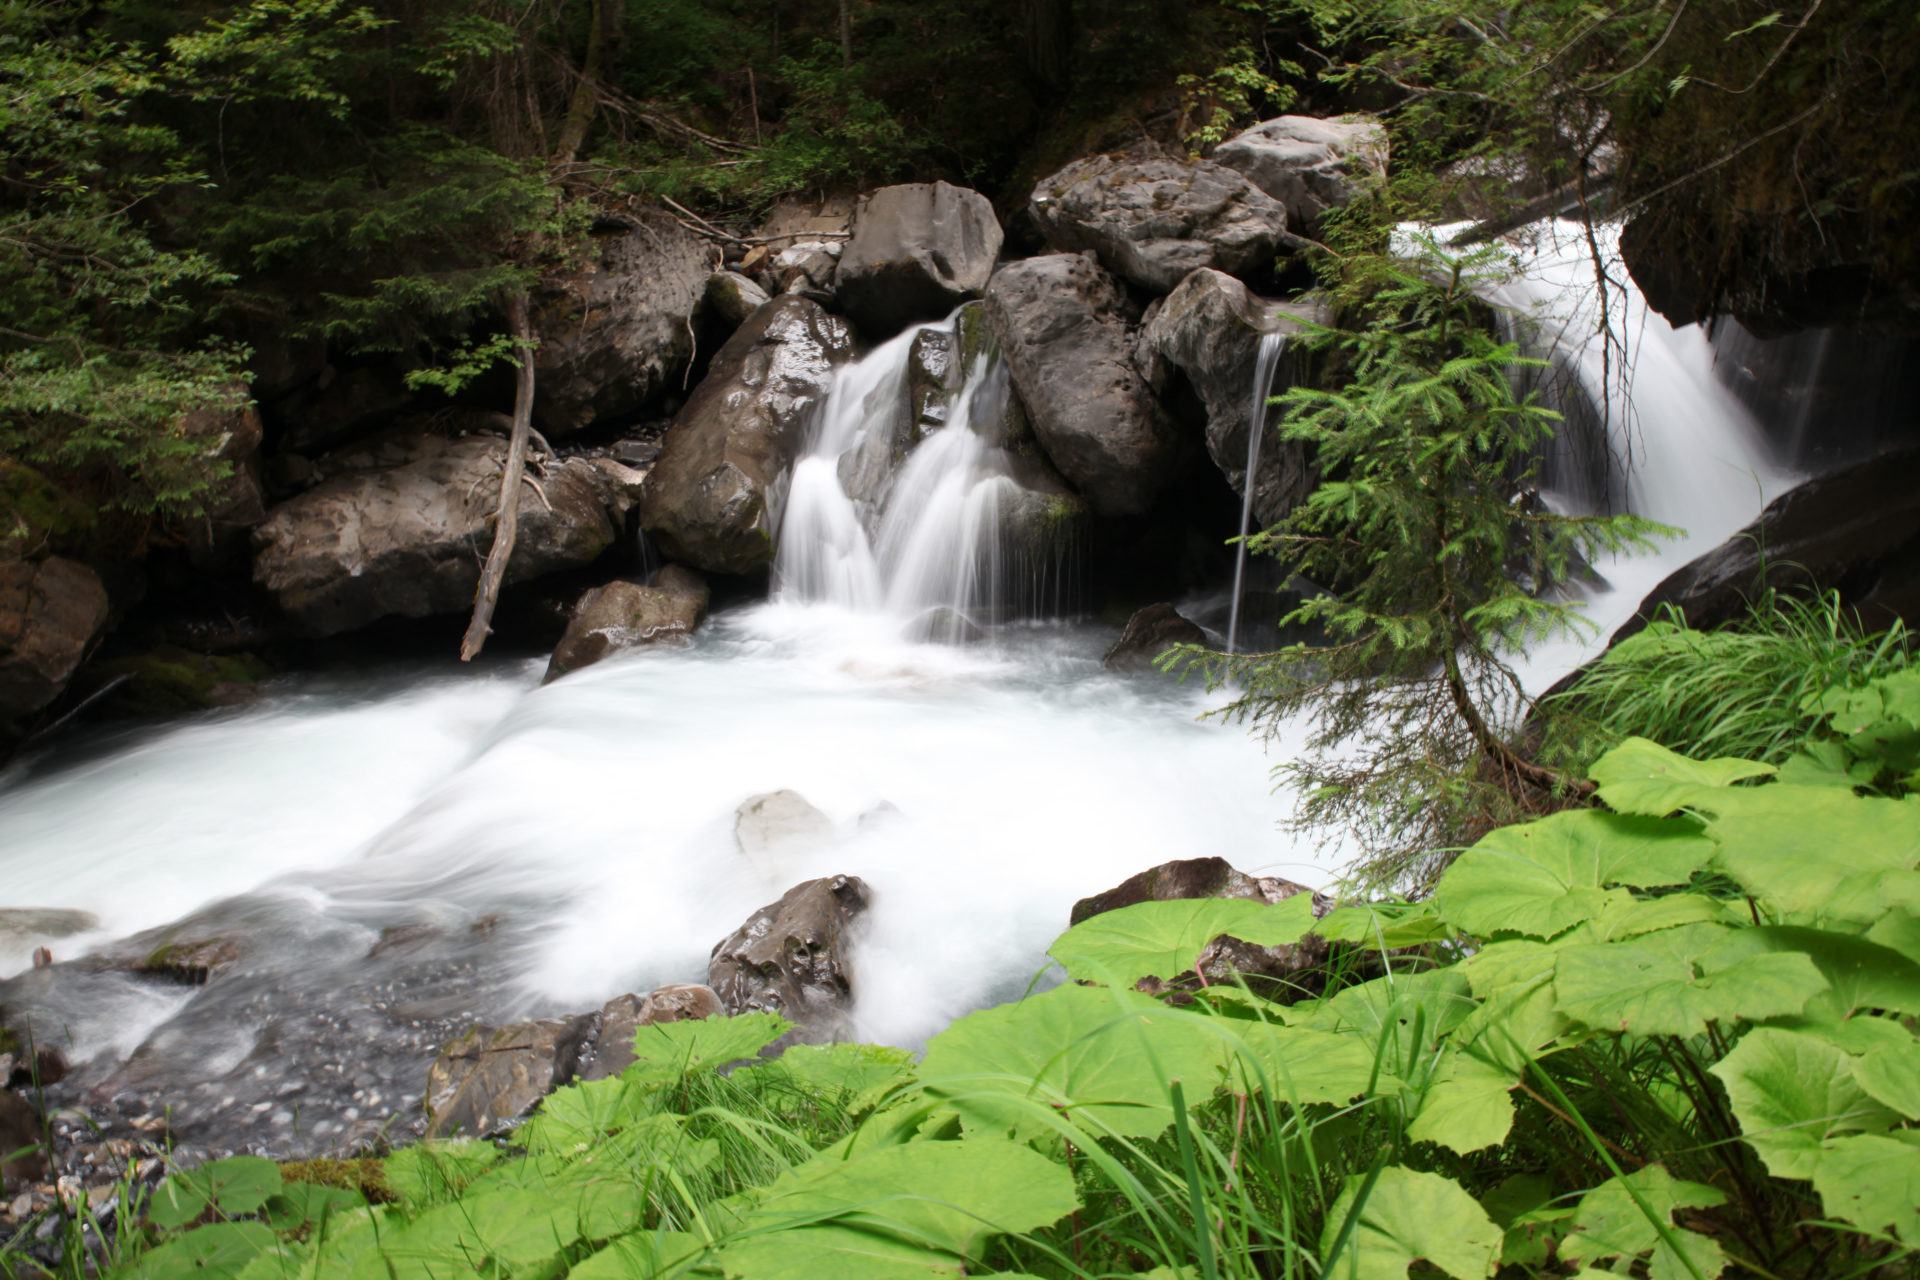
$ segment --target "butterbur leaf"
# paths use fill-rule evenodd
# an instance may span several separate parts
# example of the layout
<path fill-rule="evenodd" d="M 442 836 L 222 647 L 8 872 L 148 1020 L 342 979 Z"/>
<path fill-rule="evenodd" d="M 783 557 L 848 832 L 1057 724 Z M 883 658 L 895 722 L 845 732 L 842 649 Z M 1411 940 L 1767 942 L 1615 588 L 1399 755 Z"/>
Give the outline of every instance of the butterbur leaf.
<path fill-rule="evenodd" d="M 1248 1089 L 1267 1092 L 1273 1100 L 1295 1105 L 1318 1103 L 1344 1104 L 1367 1092 L 1392 1093 L 1399 1090 L 1399 1080 L 1392 1072 L 1377 1070 L 1372 1046 L 1353 1036 L 1330 1034 L 1309 1029 L 1261 1022 L 1225 1022 L 1238 1044 L 1230 1065 L 1238 1068 Z"/>
<path fill-rule="evenodd" d="M 1509 1095 L 1517 1080 L 1511 1072 L 1450 1045 L 1429 1081 L 1407 1134 L 1414 1141 L 1431 1141 L 1463 1155 L 1503 1142 L 1511 1127 L 1516 1109 Z"/>
<path fill-rule="evenodd" d="M 1909 1036 L 1905 1045 L 1872 1049 L 1852 1062 L 1855 1080 L 1868 1095 L 1878 1102 L 1912 1119 L 1920 1119 L 1920 1046 Z"/>
<path fill-rule="evenodd" d="M 748 1013 L 724 1018 L 694 1019 L 638 1027 L 634 1037 L 635 1061 L 621 1073 L 624 1079 L 638 1081 L 671 1080 L 701 1069 L 715 1069 L 735 1061 L 752 1058 L 792 1028 L 792 1024 L 774 1013 Z"/>
<path fill-rule="evenodd" d="M 1414 1262 L 1424 1260 L 1458 1280 L 1483 1280 L 1495 1270 L 1504 1236 L 1477 1201 L 1453 1181 L 1439 1175 L 1393 1166 L 1382 1169 L 1361 1209 L 1345 1247 L 1353 1256 L 1335 1259 L 1325 1274 L 1345 1280 L 1404 1280 Z M 1324 1256 L 1351 1215 L 1366 1177 L 1355 1174 L 1347 1178 L 1342 1193 L 1329 1212 L 1321 1246 Z"/>
<path fill-rule="evenodd" d="M 232 1280 L 258 1256 L 275 1247 L 278 1240 L 269 1226 L 255 1222 L 229 1222 L 201 1227 L 141 1255 L 115 1274 L 118 1280 Z"/>
<path fill-rule="evenodd" d="M 1914 1045 L 1913 1036 L 1897 1020 L 1870 1016 L 1844 1016 L 1843 1011 L 1821 1008 L 1824 999 L 1817 996 L 1803 1016 L 1769 1019 L 1765 1025 L 1832 1044 L 1851 1055 L 1864 1055 L 1881 1048 L 1905 1052 Z"/>
<path fill-rule="evenodd" d="M 777 1061 L 777 1069 L 785 1072 L 801 1089 L 822 1097 L 851 1096 L 850 1110 L 863 1111 L 878 1102 L 890 1089 L 913 1075 L 912 1055 L 904 1050 L 882 1045 L 842 1043 L 823 1045 L 798 1045 L 788 1048 Z"/>
<path fill-rule="evenodd" d="M 1650 1254 L 1649 1280 L 1689 1280 L 1695 1273 L 1710 1280 L 1725 1268 L 1725 1259 L 1714 1240 L 1674 1224 L 1672 1215 L 1676 1209 L 1713 1207 L 1725 1202 L 1724 1194 L 1703 1184 L 1674 1180 L 1662 1166 L 1654 1163 L 1623 1177 L 1613 1178 L 1585 1194 L 1573 1217 L 1573 1233 L 1560 1245 L 1560 1257 L 1573 1262 L 1588 1262 L 1617 1257 L 1635 1258 Z"/>
<path fill-rule="evenodd" d="M 1859 796 L 1841 788 L 1777 787 L 1723 789 L 1703 796 L 1696 808 L 1708 813 L 1707 830 L 1717 847 L 1714 863 L 1755 896 L 1803 921 L 1873 922 L 1895 907 L 1920 915 L 1920 873 L 1913 869 L 1920 856 L 1920 796 L 1901 800 Z"/>
<path fill-rule="evenodd" d="M 257 1212 L 281 1187 L 281 1175 L 275 1162 L 259 1157 L 243 1156 L 217 1161 L 169 1177 L 156 1190 L 150 1202 L 148 1216 L 154 1224 L 168 1230 L 194 1221 L 210 1209 L 218 1217 L 234 1217 Z"/>
<path fill-rule="evenodd" d="M 717 1259 L 725 1276 L 738 1280 L 885 1280 L 962 1280 L 967 1274 L 965 1259 L 855 1227 L 826 1223 L 802 1226 L 736 1239 L 719 1252 Z M 639 1273 L 633 1280 L 651 1280 L 651 1273 Z"/>
<path fill-rule="evenodd" d="M 1041 1114 L 1053 1109 L 1071 1120 L 1132 1137 L 1159 1135 L 1173 1120 L 1168 1081 L 1184 1080 L 1188 1100 L 1204 1100 L 1227 1049 L 1221 1038 L 1196 1015 L 1182 1014 L 1130 990 L 1068 985 L 1019 1002 L 983 1010 L 959 1019 L 929 1042 L 919 1072 L 927 1094 L 951 1104 L 969 1132 L 1042 1134 L 1051 1128 Z"/>
<path fill-rule="evenodd" d="M 698 1255 L 705 1247 L 698 1236 L 688 1232 L 662 1230 L 638 1232 L 613 1239 L 598 1251 L 571 1267 L 568 1272 L 569 1280 L 639 1280 L 668 1273 L 672 1268 Z"/>
<path fill-rule="evenodd" d="M 1336 908 L 1316 923 L 1311 931 L 1328 940 L 1356 943 L 1363 946 L 1390 950 L 1446 940 L 1455 932 L 1437 911 L 1431 901 L 1414 904 L 1388 904 L 1366 903 Z"/>
<path fill-rule="evenodd" d="M 384 1161 L 383 1173 L 387 1189 L 409 1209 L 416 1210 L 451 1200 L 471 1182 L 499 1160 L 500 1152 L 490 1144 L 478 1141 L 462 1140 L 445 1142 L 422 1142 L 395 1152 Z"/>
<path fill-rule="evenodd" d="M 1894 910 L 1886 913 L 1869 928 L 1865 936 L 1870 941 L 1895 951 L 1913 961 L 1920 962 L 1920 917 L 1905 910 Z"/>
<path fill-rule="evenodd" d="M 1743 931 L 1747 942 L 1760 943 L 1775 951 L 1805 953 L 1829 984 L 1828 1000 L 1842 1014 L 1867 1008 L 1920 1014 L 1920 965 L 1898 952 L 1862 938 L 1832 931 L 1790 926 L 1769 926 Z"/>
<path fill-rule="evenodd" d="M 1562 947 L 1555 968 L 1556 1005 L 1562 1013 L 1597 1030 L 1623 1030 L 1638 1035 L 1690 1036 L 1703 1033 L 1709 1022 L 1759 1019 L 1797 1014 L 1828 984 L 1810 959 L 1799 952 L 1770 952 L 1765 944 L 1749 937 L 1754 931 L 1709 924 L 1694 924 L 1643 935 L 1619 943 Z"/>
<path fill-rule="evenodd" d="M 1725 788 L 1743 780 L 1771 776 L 1777 769 L 1771 765 L 1731 757 L 1698 762 L 1644 738 L 1630 737 L 1596 761 L 1589 774 L 1599 786 L 1597 797 L 1618 813 L 1661 817 L 1696 804 L 1702 791 Z"/>
<path fill-rule="evenodd" d="M 1709 1069 L 1724 1083 L 1746 1140 L 1776 1177 L 1811 1178 L 1827 1139 L 1844 1133 L 1887 1129 L 1895 1116 L 1875 1102 L 1856 1081 L 1850 1057 L 1832 1044 L 1775 1028 L 1751 1029 L 1724 1059 Z"/>
<path fill-rule="evenodd" d="M 560 1155 L 584 1151 L 606 1135 L 618 1132 L 651 1116 L 655 1108 L 654 1093 L 646 1081 L 634 1081 L 623 1076 L 560 1088 L 542 1100 L 539 1112 L 515 1133 L 513 1142 L 538 1155 Z"/>
<path fill-rule="evenodd" d="M 1070 928 L 1048 951 L 1074 979 L 1130 985 L 1147 975 L 1168 979 L 1193 968 L 1200 952 L 1215 938 L 1225 934 L 1262 947 L 1294 943 L 1313 926 L 1311 896 L 1303 893 L 1273 904 L 1246 899 L 1191 899 L 1145 902 L 1097 915 Z"/>
<path fill-rule="evenodd" d="M 289 1183 L 265 1203 L 267 1221 L 275 1230 L 290 1231 L 306 1225 L 335 1220 L 365 1206 L 366 1200 L 358 1191 L 310 1183 Z"/>
<path fill-rule="evenodd" d="M 1510 932 L 1545 940 L 1629 902 L 1631 896 L 1617 886 L 1645 887 L 1685 883 L 1713 855 L 1713 846 L 1691 821 L 1627 816 L 1574 809 L 1528 824 L 1498 828 L 1458 857 L 1434 891 L 1437 905 L 1447 920 L 1466 932 L 1485 937 Z"/>
<path fill-rule="evenodd" d="M 1821 1153 L 1811 1178 L 1827 1214 L 1868 1231 L 1893 1231 L 1909 1246 L 1920 1242 L 1920 1144 L 1901 1139 L 1913 1136 L 1910 1131 L 1897 1137 L 1855 1133 L 1832 1140 Z"/>

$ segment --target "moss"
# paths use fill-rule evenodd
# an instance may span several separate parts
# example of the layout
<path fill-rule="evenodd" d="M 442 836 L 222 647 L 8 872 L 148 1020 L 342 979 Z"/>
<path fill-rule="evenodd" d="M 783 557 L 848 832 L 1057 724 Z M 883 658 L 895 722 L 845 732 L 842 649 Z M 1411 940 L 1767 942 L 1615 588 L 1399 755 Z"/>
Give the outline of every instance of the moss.
<path fill-rule="evenodd" d="M 168 715 L 234 705 L 249 700 L 252 687 L 272 674 L 272 667 L 251 654 L 209 655 L 164 645 L 149 652 L 95 664 L 90 679 L 98 688 L 123 675 L 128 679 L 107 699 L 106 709 L 116 714 L 131 716 Z"/>
<path fill-rule="evenodd" d="M 28 466 L 10 458 L 0 457 L 0 548 L 29 553 L 47 542 L 64 543 L 70 536 L 85 532 L 95 521 L 90 508 Z"/>
<path fill-rule="evenodd" d="M 392 1202 L 395 1198 L 385 1183 L 383 1161 L 375 1156 L 355 1159 L 320 1158 L 282 1163 L 280 1169 L 283 1182 L 311 1184 L 358 1192 L 373 1204 Z"/>

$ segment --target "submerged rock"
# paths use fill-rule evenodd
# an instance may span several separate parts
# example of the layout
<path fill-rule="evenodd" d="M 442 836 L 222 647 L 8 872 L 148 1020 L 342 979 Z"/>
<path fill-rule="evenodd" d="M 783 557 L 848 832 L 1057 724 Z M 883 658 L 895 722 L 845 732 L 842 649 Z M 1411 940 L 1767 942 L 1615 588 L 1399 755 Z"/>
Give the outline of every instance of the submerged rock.
<path fill-rule="evenodd" d="M 556 437 L 597 421 L 634 415 L 677 383 L 693 353 L 692 317 L 708 289 L 713 260 L 706 245 L 670 218 L 654 217 L 623 233 L 599 238 L 589 251 L 586 264 L 573 274 L 545 281 L 533 299 L 533 321 L 540 340 L 535 356 L 535 418 L 541 431 Z"/>
<path fill-rule="evenodd" d="M 622 650 L 641 645 L 686 639 L 705 616 L 710 597 L 706 582 L 696 574 L 677 565 L 666 565 L 649 584 L 620 580 L 587 591 L 576 604 L 566 631 L 552 655 L 544 682 L 549 682 Z"/>
<path fill-rule="evenodd" d="M 775 552 L 771 492 L 792 461 L 813 410 L 829 386 L 834 368 L 853 353 L 848 325 L 806 298 L 787 296 L 756 312 L 716 354 L 709 372 L 668 429 L 660 455 L 646 479 L 641 496 L 641 524 L 667 557 L 710 573 L 747 574 L 770 567 Z"/>
<path fill-rule="evenodd" d="M 1173 605 L 1163 602 L 1146 606 L 1135 612 L 1129 620 L 1120 638 L 1103 656 L 1103 666 L 1118 670 L 1150 670 L 1159 654 L 1178 644 L 1206 645 L 1206 633 L 1198 626 L 1177 612 Z M 1175 896 L 1223 896 L 1211 894 L 1185 894 Z"/>
<path fill-rule="evenodd" d="M 986 287 L 1004 238 L 990 201 L 980 193 L 943 182 L 894 185 L 862 195 L 854 211 L 851 237 L 840 259 L 836 278 L 839 304 L 864 332 L 874 337 L 887 337 L 912 322 L 939 318 Z"/>
<path fill-rule="evenodd" d="M 635 1061 L 634 1038 L 636 1031 L 645 1026 L 689 1020 L 697 1020 L 726 1015 L 720 1001 L 711 988 L 698 984 L 668 984 L 643 996 L 625 994 L 607 1002 L 600 1011 L 600 1028 L 592 1050 L 591 1060 L 579 1071 L 579 1080 L 586 1082 L 614 1077 Z"/>
<path fill-rule="evenodd" d="M 1143 513 L 1170 478 L 1178 447 L 1173 428 L 1131 360 L 1127 330 L 1126 301 L 1113 279 L 1081 254 L 1057 254 L 1010 264 L 996 273 L 987 291 L 986 317 L 1008 363 L 1012 379 L 1038 442 L 1048 459 L 1101 516 Z"/>
<path fill-rule="evenodd" d="M 805 882 L 788 891 L 779 901 L 756 912 L 740 929 L 714 947 L 709 967 L 708 982 L 730 1014 L 754 1011 L 776 1012 L 796 1024 L 795 1038 L 806 1041 L 829 1041 L 844 1031 L 854 992 L 845 953 L 850 928 L 868 907 L 869 890 L 858 877 L 840 875 Z"/>
<path fill-rule="evenodd" d="M 1292 225 L 1304 231 L 1315 231 L 1324 213 L 1347 204 L 1362 190 L 1385 181 L 1389 151 L 1386 130 L 1376 121 L 1364 118 L 1334 119 L 1289 115 L 1262 122 L 1214 148 L 1212 159 L 1245 175 L 1255 185 L 1284 205 Z"/>
<path fill-rule="evenodd" d="M 1138 286 L 1155 293 L 1169 293 L 1195 269 L 1212 268 L 1234 274 L 1269 270 L 1286 243 L 1287 210 L 1237 171 L 1212 162 L 1102 155 L 1078 160 L 1040 182 L 1033 191 L 1028 210 L 1051 247 L 1065 251 L 1092 250 L 1109 269 Z"/>
<path fill-rule="evenodd" d="M 430 1069 L 425 1102 L 428 1122 L 425 1137 L 490 1137 L 528 1113 L 542 1097 L 573 1079 L 583 1051 L 600 1025 L 599 1014 L 588 1013 L 568 1019 L 527 1022 L 500 1029 L 478 1025 L 446 1047 Z"/>
<path fill-rule="evenodd" d="M 469 609 L 493 535 L 492 523 L 508 442 L 497 437 L 477 435 L 455 440 L 419 435 L 391 448 L 405 462 L 337 475 L 277 507 L 255 533 L 254 580 L 276 597 L 282 610 L 298 624 L 321 636 L 348 631 L 390 614 L 416 618 Z M 542 476 L 529 471 L 519 501 L 518 533 L 505 578 L 510 584 L 590 563 L 613 543 L 619 523 L 632 503 L 633 473 L 609 459 L 571 459 L 548 466 Z"/>
<path fill-rule="evenodd" d="M 737 846 L 743 854 L 753 857 L 765 854 L 817 848 L 833 836 L 833 821 L 796 791 L 781 790 L 750 797 L 737 808 L 734 832 Z"/>
<path fill-rule="evenodd" d="M 106 627 L 110 613 L 108 596 L 97 574 L 88 566 L 56 556 L 33 560 L 0 556 L 0 729 L 44 709 L 62 693 L 81 662 Z"/>

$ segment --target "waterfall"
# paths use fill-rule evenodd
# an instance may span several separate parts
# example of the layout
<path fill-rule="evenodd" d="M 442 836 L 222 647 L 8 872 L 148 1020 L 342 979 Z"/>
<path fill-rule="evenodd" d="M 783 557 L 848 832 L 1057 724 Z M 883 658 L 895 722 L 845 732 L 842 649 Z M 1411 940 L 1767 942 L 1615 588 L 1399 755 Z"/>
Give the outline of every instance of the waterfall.
<path fill-rule="evenodd" d="M 1246 540 L 1249 536 L 1254 509 L 1261 446 L 1266 427 L 1273 376 L 1286 343 L 1284 332 L 1272 331 L 1261 337 L 1256 357 L 1250 405 L 1248 453 L 1231 600 L 1226 650 L 1230 654 L 1237 652 L 1237 635 L 1247 555 Z"/>

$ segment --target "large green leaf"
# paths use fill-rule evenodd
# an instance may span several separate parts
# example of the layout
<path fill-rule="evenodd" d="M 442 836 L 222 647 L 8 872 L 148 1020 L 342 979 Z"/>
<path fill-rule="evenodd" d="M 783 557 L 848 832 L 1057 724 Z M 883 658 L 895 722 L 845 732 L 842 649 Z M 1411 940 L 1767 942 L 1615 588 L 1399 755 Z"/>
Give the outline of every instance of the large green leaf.
<path fill-rule="evenodd" d="M 1911 1119 L 1920 1119 L 1920 1046 L 1909 1035 L 1906 1045 L 1874 1048 L 1852 1062 L 1855 1081 L 1873 1099 Z"/>
<path fill-rule="evenodd" d="M 1215 938 L 1226 935 L 1263 947 L 1294 943 L 1313 926 L 1311 895 L 1301 893 L 1274 904 L 1245 899 L 1210 898 L 1144 902 L 1097 915 L 1074 926 L 1056 940 L 1049 952 L 1074 979 L 1130 985 L 1147 975 L 1168 979 L 1194 967 L 1199 953 Z"/>
<path fill-rule="evenodd" d="M 1274 1100 L 1296 1105 L 1316 1103 L 1344 1104 L 1372 1089 L 1377 1093 L 1398 1092 L 1399 1080 L 1390 1070 L 1376 1071 L 1374 1047 L 1356 1037 L 1264 1022 L 1221 1020 L 1222 1028 L 1230 1028 L 1236 1042 L 1233 1063 L 1242 1073 L 1248 1088 L 1267 1092 Z"/>
<path fill-rule="evenodd" d="M 782 1073 L 804 1091 L 827 1098 L 848 1097 L 850 1110 L 863 1111 L 881 1099 L 890 1089 L 913 1076 L 913 1056 L 906 1051 L 888 1046 L 848 1043 L 822 1045 L 797 1045 L 788 1048 L 774 1064 L 752 1069 Z"/>
<path fill-rule="evenodd" d="M 1736 758 L 1719 758 L 1706 761 L 1695 761 L 1645 738 L 1631 737 L 1596 761 L 1589 774 L 1599 785 L 1598 798 L 1618 813 L 1661 817 L 1695 805 L 1703 790 L 1724 788 L 1743 780 L 1769 776 L 1776 772 L 1774 766 Z"/>
<path fill-rule="evenodd" d="M 627 1079 L 636 1081 L 673 1080 L 698 1069 L 715 1069 L 735 1061 L 752 1058 L 792 1028 L 792 1024 L 774 1013 L 749 1013 L 732 1016 L 643 1025 L 634 1034 L 635 1061 L 621 1073 Z"/>
<path fill-rule="evenodd" d="M 616 1077 L 558 1089 L 543 1100 L 539 1112 L 514 1134 L 515 1143 L 540 1156 L 585 1152 L 602 1138 L 652 1118 L 671 1125 L 670 1117 L 654 1117 L 657 1089 L 648 1081 Z"/>
<path fill-rule="evenodd" d="M 116 1273 L 116 1280 L 232 1280 L 258 1256 L 273 1248 L 278 1240 L 270 1228 L 256 1221 L 205 1225 L 144 1254 Z"/>
<path fill-rule="evenodd" d="M 1449 1044 L 1428 1082 L 1407 1133 L 1413 1141 L 1431 1141 L 1463 1155 L 1503 1142 L 1510 1130 L 1516 1110 L 1509 1095 L 1517 1077 L 1502 1067 Z"/>
<path fill-rule="evenodd" d="M 1849 1055 L 1825 1041 L 1779 1029 L 1763 1027 L 1750 1030 L 1724 1059 L 1709 1069 L 1724 1083 L 1745 1138 L 1776 1177 L 1811 1178 L 1827 1139 L 1844 1133 L 1886 1129 L 1896 1117 L 1878 1104 L 1857 1083 Z"/>
<path fill-rule="evenodd" d="M 1453 932 L 1431 900 L 1417 903 L 1361 903 L 1335 908 L 1313 926 L 1313 932 L 1330 941 L 1344 941 L 1384 950 L 1415 946 L 1447 939 Z"/>
<path fill-rule="evenodd" d="M 1894 1231 L 1909 1245 L 1920 1244 L 1920 1146 L 1910 1139 L 1916 1136 L 1908 1130 L 1897 1137 L 1855 1133 L 1832 1140 L 1821 1154 L 1811 1177 L 1828 1216 L 1850 1222 L 1866 1231 Z"/>
<path fill-rule="evenodd" d="M 1466 975 L 1456 966 L 1405 974 L 1395 974 L 1343 989 L 1332 997 L 1296 1005 L 1286 1011 L 1287 1022 L 1323 1031 L 1356 1035 L 1369 1045 L 1384 1042 L 1396 1062 L 1405 1063 L 1427 1051 L 1442 1037 L 1471 1016 L 1479 1006 L 1472 996 Z"/>
<path fill-rule="evenodd" d="M 661 1230 L 638 1232 L 611 1240 L 602 1248 L 568 1270 L 569 1280 L 647 1280 L 665 1273 L 675 1266 L 698 1255 L 705 1247 L 699 1237 L 689 1232 Z"/>
<path fill-rule="evenodd" d="M 718 1258 L 728 1274 L 758 1280 L 775 1277 L 963 1274 L 962 1265 L 993 1235 L 1031 1231 L 1051 1224 L 1079 1207 L 1070 1170 L 1024 1145 L 990 1138 L 959 1142 L 924 1141 L 881 1149 L 852 1161 L 818 1159 L 782 1175 L 762 1197 L 740 1236 L 722 1249 Z"/>
<path fill-rule="evenodd" d="M 1494 1271 L 1504 1236 L 1478 1202 L 1451 1179 L 1394 1165 L 1381 1170 L 1365 1201 L 1345 1247 L 1346 1254 L 1333 1261 L 1326 1273 L 1330 1280 L 1404 1280 L 1415 1261 L 1424 1260 L 1458 1280 L 1483 1280 Z M 1352 1175 L 1328 1215 L 1321 1248 L 1327 1252 L 1353 1211 L 1367 1176 Z"/>
<path fill-rule="evenodd" d="M 1631 1259 L 1650 1254 L 1649 1280 L 1686 1280 L 1695 1275 L 1710 1280 L 1723 1270 L 1727 1262 L 1714 1240 L 1673 1224 L 1675 1209 L 1712 1207 L 1725 1203 L 1725 1195 L 1710 1186 L 1673 1179 L 1662 1166 L 1654 1163 L 1625 1176 L 1611 1179 L 1585 1194 L 1573 1218 L 1574 1232 L 1560 1245 L 1560 1257 L 1573 1262 L 1588 1262 L 1620 1257 Z M 1664 1227 L 1671 1244 L 1660 1236 Z"/>
<path fill-rule="evenodd" d="M 1631 900 L 1619 885 L 1642 887 L 1685 883 L 1712 856 L 1713 847 L 1692 821 L 1627 816 L 1575 809 L 1527 824 L 1496 829 L 1455 861 L 1435 888 L 1436 903 L 1447 920 L 1464 931 L 1484 937 L 1507 933 L 1549 939 Z"/>
<path fill-rule="evenodd" d="M 1128 1136 L 1154 1136 L 1173 1121 L 1168 1081 L 1184 1081 L 1190 1101 L 1206 1098 L 1228 1046 L 1198 1015 L 1182 1014 L 1133 991 L 1068 984 L 1036 997 L 974 1013 L 956 1021 L 928 1043 L 919 1074 L 928 1095 L 948 1101 L 969 1132 L 1040 1134 L 1050 1129 L 1041 1112 L 1051 1108 L 1074 1121 Z"/>
<path fill-rule="evenodd" d="M 1748 941 L 1781 953 L 1805 953 L 1829 984 L 1828 1000 L 1842 1015 L 1858 1010 L 1883 1010 L 1920 1014 L 1920 965 L 1896 951 L 1860 937 L 1833 931 L 1794 926 L 1768 926 L 1745 931 Z"/>
<path fill-rule="evenodd" d="M 273 1161 L 254 1156 L 240 1156 L 212 1162 L 198 1168 L 169 1176 L 154 1192 L 147 1213 L 153 1224 L 170 1230 L 191 1223 L 210 1209 L 219 1217 L 232 1217 L 256 1213 L 282 1186 L 279 1168 Z"/>
<path fill-rule="evenodd" d="M 1920 796 L 1899 800 L 1859 796 L 1837 788 L 1770 786 L 1726 789 L 1704 794 L 1696 808 L 1709 814 L 1706 830 L 1718 847 L 1714 863 L 1752 894 L 1800 921 L 1873 922 L 1897 907 L 1920 915 L 1920 873 L 1912 870 L 1920 856 Z"/>
<path fill-rule="evenodd" d="M 468 1140 L 437 1142 L 422 1142 L 393 1153 L 383 1163 L 383 1174 L 388 1190 L 412 1211 L 447 1202 L 500 1159 L 500 1151 L 490 1143 Z"/>
<path fill-rule="evenodd" d="M 1558 1008 L 1563 1014 L 1598 1030 L 1624 1030 L 1634 1034 L 1689 1036 L 1702 1033 L 1709 1023 L 1797 1014 L 1828 985 L 1812 961 L 1799 952 L 1771 952 L 1763 942 L 1750 937 L 1754 930 L 1695 923 L 1604 945 L 1572 946 L 1561 949 L 1554 969 Z"/>

